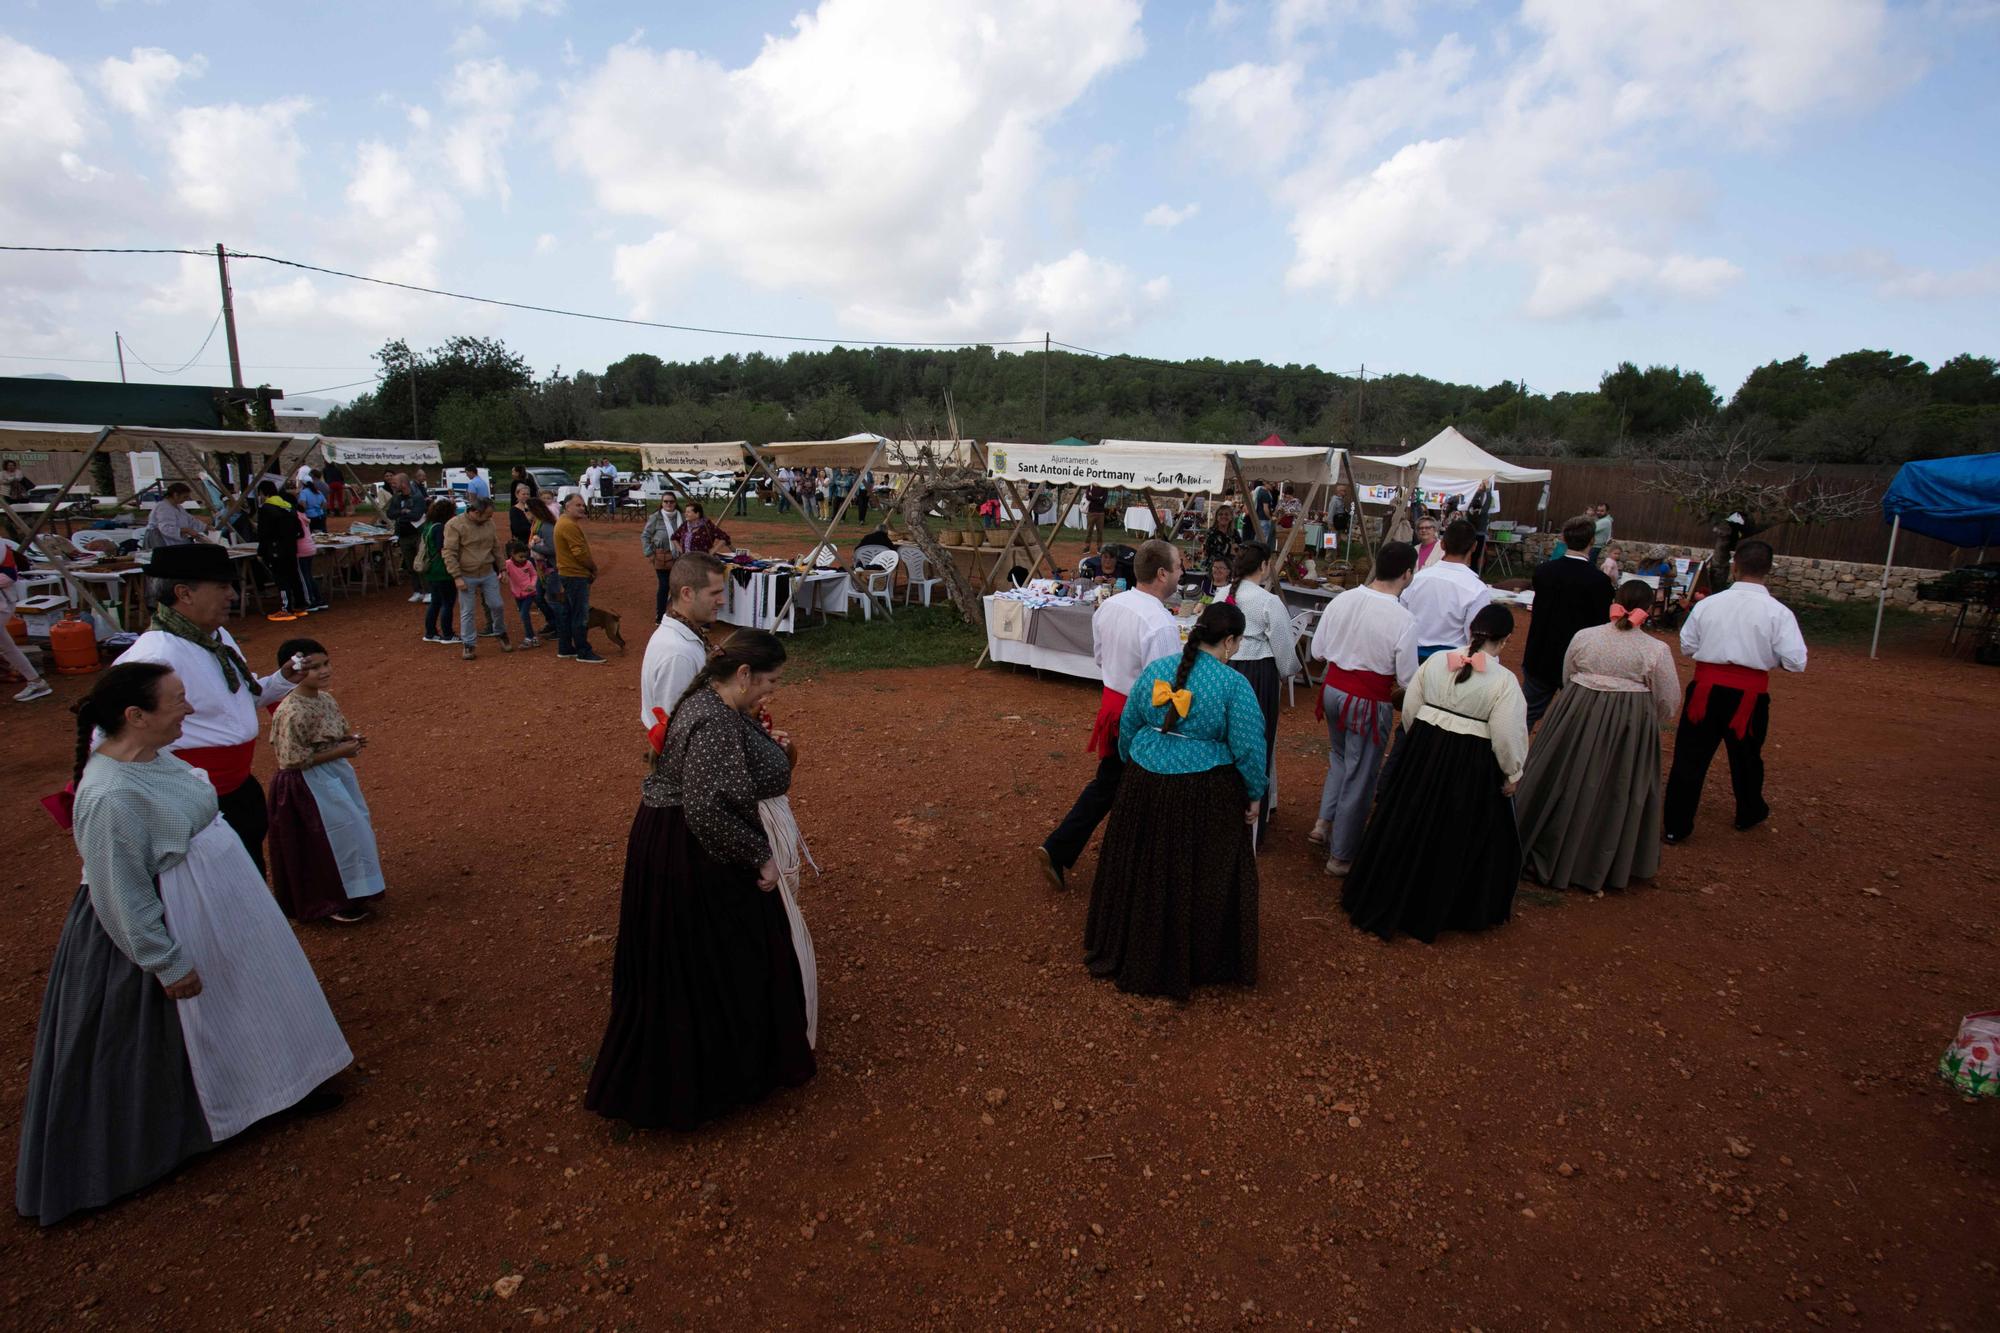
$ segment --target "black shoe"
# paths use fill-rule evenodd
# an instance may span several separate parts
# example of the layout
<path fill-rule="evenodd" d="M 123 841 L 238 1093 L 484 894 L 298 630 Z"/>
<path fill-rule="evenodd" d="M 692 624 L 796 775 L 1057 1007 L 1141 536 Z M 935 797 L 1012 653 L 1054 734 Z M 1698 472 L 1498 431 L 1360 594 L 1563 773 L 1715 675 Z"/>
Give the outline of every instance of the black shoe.
<path fill-rule="evenodd" d="M 1749 821 L 1736 821 L 1735 827 L 1739 832 L 1751 830 L 1767 820 L 1770 813 L 1768 809 Z"/>
<path fill-rule="evenodd" d="M 290 1109 L 292 1113 L 304 1116 L 319 1115 L 337 1108 L 344 1102 L 344 1095 L 339 1092 L 326 1089 L 319 1089 L 309 1094 L 298 1102 Z"/>
<path fill-rule="evenodd" d="M 1055 865 L 1051 855 L 1046 847 L 1037 847 L 1034 851 L 1035 860 L 1052 890 L 1060 892 L 1066 889 L 1065 871 Z"/>
<path fill-rule="evenodd" d="M 575 661 L 588 664 L 603 664 L 608 660 L 594 652 L 576 654 Z"/>
<path fill-rule="evenodd" d="M 1686 835 L 1665 834 L 1662 841 L 1669 846 L 1675 846 L 1684 841 Z"/>

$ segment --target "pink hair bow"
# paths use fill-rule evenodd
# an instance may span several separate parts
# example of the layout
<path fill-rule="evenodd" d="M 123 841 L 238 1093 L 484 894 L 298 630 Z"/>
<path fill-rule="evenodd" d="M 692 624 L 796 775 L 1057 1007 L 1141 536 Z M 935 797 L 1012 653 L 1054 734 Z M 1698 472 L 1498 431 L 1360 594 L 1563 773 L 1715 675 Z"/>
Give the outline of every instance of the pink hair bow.
<path fill-rule="evenodd" d="M 1614 604 L 1610 609 L 1609 616 L 1610 621 L 1615 622 L 1628 619 L 1634 628 L 1642 627 L 1649 617 L 1648 612 L 1643 608 L 1637 608 L 1629 610 L 1621 605 Z"/>
<path fill-rule="evenodd" d="M 1469 664 L 1475 672 L 1484 672 L 1487 668 L 1489 658 L 1487 653 L 1479 652 L 1468 655 L 1451 651 L 1447 655 L 1447 665 L 1450 671 L 1457 673 Z"/>

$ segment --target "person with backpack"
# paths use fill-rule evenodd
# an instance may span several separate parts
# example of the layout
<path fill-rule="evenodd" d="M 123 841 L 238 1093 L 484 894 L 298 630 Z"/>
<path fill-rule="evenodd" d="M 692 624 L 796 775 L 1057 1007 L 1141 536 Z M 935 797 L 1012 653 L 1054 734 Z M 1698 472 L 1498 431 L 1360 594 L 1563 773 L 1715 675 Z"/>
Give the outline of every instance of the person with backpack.
<path fill-rule="evenodd" d="M 444 525 L 456 515 L 455 500 L 441 497 L 433 502 L 419 531 L 414 566 L 416 576 L 424 582 L 427 592 L 422 637 L 424 642 L 449 644 L 457 641 L 448 633 L 454 621 L 457 598 L 456 585 L 445 564 L 442 547 Z"/>

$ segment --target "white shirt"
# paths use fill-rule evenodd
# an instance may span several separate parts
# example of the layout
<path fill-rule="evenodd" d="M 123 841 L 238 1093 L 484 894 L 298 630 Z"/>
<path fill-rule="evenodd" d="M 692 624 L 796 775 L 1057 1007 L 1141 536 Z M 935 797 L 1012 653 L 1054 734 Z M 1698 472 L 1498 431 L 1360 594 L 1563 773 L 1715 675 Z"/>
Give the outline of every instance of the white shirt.
<path fill-rule="evenodd" d="M 1443 561 L 1420 571 L 1399 599 L 1416 619 L 1418 645 L 1458 647 L 1469 643 L 1471 621 L 1491 599 L 1491 591 L 1484 581 L 1465 564 Z"/>
<path fill-rule="evenodd" d="M 649 639 L 642 663 L 639 713 L 642 728 L 649 729 L 657 722 L 652 710 L 657 707 L 670 716 L 679 699 L 707 659 L 707 649 L 687 626 L 670 616 L 664 618 Z"/>
<path fill-rule="evenodd" d="M 1241 645 L 1232 660 L 1239 661 L 1274 659 L 1281 681 L 1297 674 L 1296 634 L 1292 631 L 1290 615 L 1282 600 L 1254 581 L 1230 585 L 1237 606 L 1245 615 L 1246 627 Z"/>
<path fill-rule="evenodd" d="M 302 465 L 297 471 L 294 480 L 300 484 L 302 484 L 313 477 L 313 471 L 309 465 Z"/>
<path fill-rule="evenodd" d="M 1762 583 L 1738 581 L 1722 592 L 1707 597 L 1695 604 L 1681 631 L 1682 652 L 1697 662 L 1737 665 L 1766 671 L 1777 669 L 1801 673 L 1807 665 L 1807 647 L 1793 612 L 1771 596 Z"/>
<path fill-rule="evenodd" d="M 588 497 L 595 498 L 598 492 L 599 469 L 594 465 L 584 471 L 580 485 L 582 489 Z"/>
<path fill-rule="evenodd" d="M 1181 652 L 1178 626 L 1162 600 L 1136 587 L 1106 599 L 1092 618 L 1093 655 L 1099 667 L 1104 687 L 1118 694 L 1128 694 L 1141 671 L 1155 660 Z"/>
<path fill-rule="evenodd" d="M 155 629 L 140 634 L 134 644 L 116 660 L 120 663 L 149 662 L 171 666 L 183 683 L 192 714 L 184 721 L 180 738 L 162 749 L 169 751 L 233 746 L 256 740 L 260 727 L 258 707 L 277 703 L 292 691 L 294 685 L 277 672 L 257 679 L 263 693 L 255 695 L 240 678 L 237 691 L 228 691 L 220 665 L 212 654 L 184 639 Z M 226 627 L 218 632 L 223 645 L 241 651 Z"/>
<path fill-rule="evenodd" d="M 1311 656 L 1350 671 L 1367 671 L 1394 677 L 1398 684 L 1407 684 L 1417 669 L 1417 635 L 1415 618 L 1396 597 L 1365 586 L 1341 592 L 1322 616 L 1311 643 Z"/>

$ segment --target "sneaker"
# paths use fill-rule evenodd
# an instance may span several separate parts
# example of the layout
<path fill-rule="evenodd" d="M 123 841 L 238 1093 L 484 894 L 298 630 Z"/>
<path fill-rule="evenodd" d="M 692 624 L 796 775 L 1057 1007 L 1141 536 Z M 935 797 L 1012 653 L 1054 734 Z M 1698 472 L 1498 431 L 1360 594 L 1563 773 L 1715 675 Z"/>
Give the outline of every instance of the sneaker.
<path fill-rule="evenodd" d="M 310 610 L 314 612 L 326 612 L 331 610 L 330 606 L 324 603 L 320 603 L 312 606 Z"/>
<path fill-rule="evenodd" d="M 520 647 L 524 649 L 531 649 L 539 647 L 543 641 L 538 637 L 531 636 L 526 638 L 521 642 Z"/>
<path fill-rule="evenodd" d="M 18 693 L 13 696 L 17 702 L 28 702 L 49 696 L 53 693 L 52 687 L 47 683 L 46 679 L 37 679 L 30 682 Z"/>
<path fill-rule="evenodd" d="M 1034 854 L 1036 863 L 1052 890 L 1060 892 L 1066 888 L 1066 881 L 1063 871 L 1053 863 L 1052 857 L 1046 847 L 1036 847 Z"/>
<path fill-rule="evenodd" d="M 419 596 L 422 603 L 429 604 L 432 600 L 432 594 L 428 593 L 424 593 Z"/>
<path fill-rule="evenodd" d="M 370 919 L 372 914 L 368 908 L 361 906 L 353 906 L 332 913 L 327 919 L 336 924 L 347 925 L 359 924 Z"/>
<path fill-rule="evenodd" d="M 480 632 L 479 637 L 490 637 L 505 638 L 504 631 L 490 627 Z"/>
<path fill-rule="evenodd" d="M 420 604 L 427 600 L 425 594 L 418 592 L 413 592 L 408 601 L 413 604 Z"/>
<path fill-rule="evenodd" d="M 462 647 L 462 660 L 467 661 L 471 661 L 476 659 L 476 653 L 474 648 L 470 647 Z"/>
<path fill-rule="evenodd" d="M 572 651 L 565 651 L 559 650 L 557 655 L 559 660 L 575 660 L 577 655 Z"/>
<path fill-rule="evenodd" d="M 596 664 L 603 664 L 608 660 L 594 652 L 576 654 L 575 658 L 579 663 Z"/>
<path fill-rule="evenodd" d="M 1338 877 L 1345 877 L 1352 871 L 1352 862 L 1330 857 L 1325 864 L 1326 873 Z"/>
<path fill-rule="evenodd" d="M 268 614 L 264 617 L 271 622 L 288 622 L 303 618 L 298 614 L 290 612 L 282 611 Z"/>
<path fill-rule="evenodd" d="M 514 646 L 510 640 L 504 633 L 499 636 L 499 645 L 503 654 L 509 654 L 514 650 Z"/>

